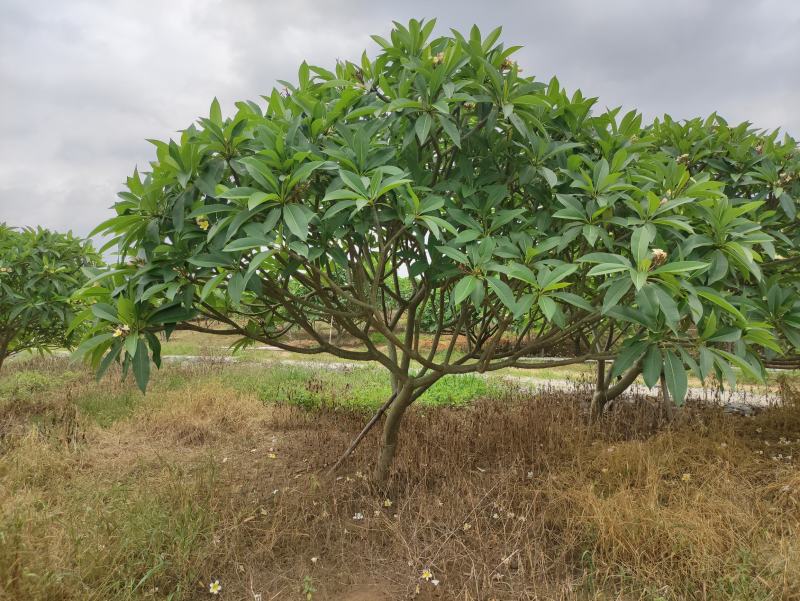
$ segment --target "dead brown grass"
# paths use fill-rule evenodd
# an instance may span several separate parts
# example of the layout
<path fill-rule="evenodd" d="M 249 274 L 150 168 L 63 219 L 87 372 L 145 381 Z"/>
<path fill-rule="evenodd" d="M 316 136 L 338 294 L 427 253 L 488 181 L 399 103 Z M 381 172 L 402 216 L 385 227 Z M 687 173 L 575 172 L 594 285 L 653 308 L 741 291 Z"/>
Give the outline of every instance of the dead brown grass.
<path fill-rule="evenodd" d="M 3 441 L 0 459 L 0 594 L 3 599 L 202 599 L 210 578 L 220 578 L 224 599 L 303 599 L 312 587 L 311 599 L 650 599 L 797 599 L 800 591 L 800 411 L 790 404 L 746 419 L 699 408 L 683 410 L 671 424 L 661 423 L 657 410 L 643 403 L 628 404 L 600 423 L 590 425 L 569 395 L 553 391 L 532 397 L 510 389 L 505 398 L 480 401 L 468 408 L 411 411 L 389 489 L 376 489 L 366 478 L 377 450 L 376 436 L 368 438 L 338 478 L 329 481 L 319 476 L 364 422 L 364 415 L 331 408 L 311 413 L 289 406 L 267 406 L 251 396 L 229 390 L 203 365 L 193 366 L 186 385 L 157 385 L 131 416 L 102 429 L 79 415 L 80 443 L 64 446 L 59 428 L 19 421 Z M 68 391 L 73 399 L 94 385 L 114 396 L 125 392 L 127 384 L 78 378 Z M 36 411 L 66 403 L 64 389 L 40 393 Z M 30 407 L 18 399 L 12 413 L 30 415 Z M 439 585 L 421 579 L 427 568 Z"/>

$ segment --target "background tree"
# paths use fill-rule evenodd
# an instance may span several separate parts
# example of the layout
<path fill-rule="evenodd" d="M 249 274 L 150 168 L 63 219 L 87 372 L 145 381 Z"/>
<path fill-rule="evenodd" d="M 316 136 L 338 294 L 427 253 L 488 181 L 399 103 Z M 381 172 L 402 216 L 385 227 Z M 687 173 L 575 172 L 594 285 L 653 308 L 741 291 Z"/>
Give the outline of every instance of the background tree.
<path fill-rule="evenodd" d="M 253 102 L 238 102 L 235 116 L 225 119 L 215 100 L 208 116 L 183 131 L 179 140 L 155 141 L 157 159 L 144 177 L 135 171 L 115 207 L 117 215 L 98 227 L 119 247 L 121 263 L 113 272 L 97 275 L 92 294 L 108 297 L 83 315 L 94 322 L 94 333 L 80 348 L 101 370 L 119 360 L 145 388 L 151 358 L 159 364 L 157 331 L 177 328 L 243 336 L 243 344 L 258 341 L 299 353 L 329 353 L 345 359 L 379 362 L 390 374 L 394 393 L 370 424 L 386 412 L 376 478 L 386 478 L 404 412 L 428 387 L 446 374 L 487 372 L 508 367 L 535 369 L 554 365 L 531 357 L 565 341 L 580 340 L 584 352 L 554 364 L 599 361 L 595 409 L 623 392 L 640 374 L 651 387 L 661 378 L 676 402 L 684 401 L 688 368 L 700 376 L 734 377 L 734 366 L 759 376 L 765 351 L 778 354 L 797 341 L 795 215 L 798 163 L 795 141 L 726 126 L 720 119 L 681 125 L 667 119 L 643 128 L 641 115 L 616 109 L 592 115 L 593 99 L 524 77 L 496 30 L 484 37 L 478 29 L 431 39 L 434 22 L 411 21 L 407 27 L 396 24 L 388 40 L 374 35 L 382 50 L 375 59 L 338 63 L 333 71 L 301 64 L 297 82 L 267 96 L 265 108 Z M 313 324 L 331 321 L 361 345 L 357 348 L 330 342 Z M 313 345 L 292 344 L 284 337 L 290 327 L 303 330 Z M 699 128 L 690 153 L 678 128 Z M 775 266 L 775 277 L 761 268 L 765 254 Z M 430 345 L 420 346 L 423 324 L 431 334 Z M 766 290 L 777 302 L 762 306 Z M 770 182 L 775 174 L 782 183 L 780 193 Z M 735 134 L 737 150 L 726 150 Z"/>
<path fill-rule="evenodd" d="M 97 257 L 89 244 L 71 235 L 52 232 L 44 229 L 15 229 L 0 223 L 0 369 L 6 358 L 24 351 L 45 351 L 55 348 L 71 348 L 80 336 L 68 328 L 76 313 L 69 297 L 87 280 L 82 271 L 82 267 L 97 265 Z"/>

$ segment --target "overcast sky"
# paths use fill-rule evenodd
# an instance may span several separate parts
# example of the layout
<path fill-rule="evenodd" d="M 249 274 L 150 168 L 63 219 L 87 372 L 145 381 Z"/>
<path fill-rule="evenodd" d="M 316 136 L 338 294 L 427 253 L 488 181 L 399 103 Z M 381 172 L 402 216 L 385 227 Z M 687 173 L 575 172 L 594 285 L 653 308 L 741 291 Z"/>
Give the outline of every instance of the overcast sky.
<path fill-rule="evenodd" d="M 0 0 L 0 220 L 13 225 L 41 225 L 84 235 L 107 216 L 124 179 L 136 165 L 146 168 L 155 150 L 144 138 L 168 138 L 206 112 L 213 96 L 219 97 L 225 113 L 232 112 L 234 100 L 255 99 L 271 90 L 277 79 L 295 79 L 297 67 L 303 59 L 329 68 L 338 59 L 357 59 L 364 48 L 375 51 L 369 34 L 387 34 L 392 20 L 405 21 L 412 17 L 438 17 L 438 32 L 478 24 L 485 33 L 502 24 L 504 43 L 524 45 L 517 58 L 525 73 L 547 81 L 555 73 L 566 87 L 599 97 L 601 105 L 637 107 L 648 119 L 665 112 L 681 118 L 717 111 L 731 121 L 750 120 L 760 128 L 778 128 L 800 136 L 800 0 L 627 0 L 429 1 L 405 0 L 386 3 L 338 0 L 136 0 Z"/>

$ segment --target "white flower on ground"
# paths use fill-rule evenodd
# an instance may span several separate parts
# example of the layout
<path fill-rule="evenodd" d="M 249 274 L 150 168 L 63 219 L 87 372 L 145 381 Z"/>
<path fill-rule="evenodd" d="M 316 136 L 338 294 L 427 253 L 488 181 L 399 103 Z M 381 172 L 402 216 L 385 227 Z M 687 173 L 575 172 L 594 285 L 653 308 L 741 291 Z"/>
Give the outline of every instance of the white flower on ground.
<path fill-rule="evenodd" d="M 432 580 L 433 579 L 433 575 L 430 569 L 426 568 L 422 570 L 421 578 L 427 582 Z"/>
<path fill-rule="evenodd" d="M 222 589 L 222 587 L 218 579 L 213 581 L 209 584 L 209 593 L 213 595 L 218 595 Z"/>
<path fill-rule="evenodd" d="M 363 513 L 359 512 L 358 512 L 354 514 L 353 519 L 355 521 L 359 521 L 364 519 L 364 517 Z"/>

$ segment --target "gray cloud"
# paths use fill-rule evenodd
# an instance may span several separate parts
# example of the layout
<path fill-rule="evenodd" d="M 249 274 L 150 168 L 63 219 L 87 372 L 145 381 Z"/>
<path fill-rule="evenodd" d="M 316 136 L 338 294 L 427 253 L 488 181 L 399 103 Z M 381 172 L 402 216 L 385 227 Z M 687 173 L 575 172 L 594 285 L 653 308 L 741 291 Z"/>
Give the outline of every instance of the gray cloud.
<path fill-rule="evenodd" d="M 527 73 L 545 80 L 556 74 L 565 86 L 599 98 L 601 106 L 636 107 L 649 119 L 666 112 L 681 118 L 718 111 L 731 121 L 749 120 L 759 127 L 800 133 L 800 4 L 791 0 L 674 0 L 666 3 L 635 0 L 578 1 L 437 2 L 413 0 L 388 4 L 351 0 L 274 2 L 250 0 L 92 1 L 5 0 L 0 8 L 0 220 L 17 225 L 40 225 L 85 234 L 108 215 L 117 191 L 135 165 L 146 168 L 154 153 L 145 138 L 166 138 L 207 111 L 210 100 L 216 95 L 227 109 L 238 99 L 257 99 L 271 89 L 277 79 L 293 80 L 301 60 L 330 67 L 337 58 L 356 59 L 364 48 L 374 49 L 369 33 L 387 34 L 393 20 L 437 16 L 441 32 L 450 27 L 465 30 L 475 22 L 485 31 L 503 24 L 505 43 L 524 45 L 517 58 Z"/>

